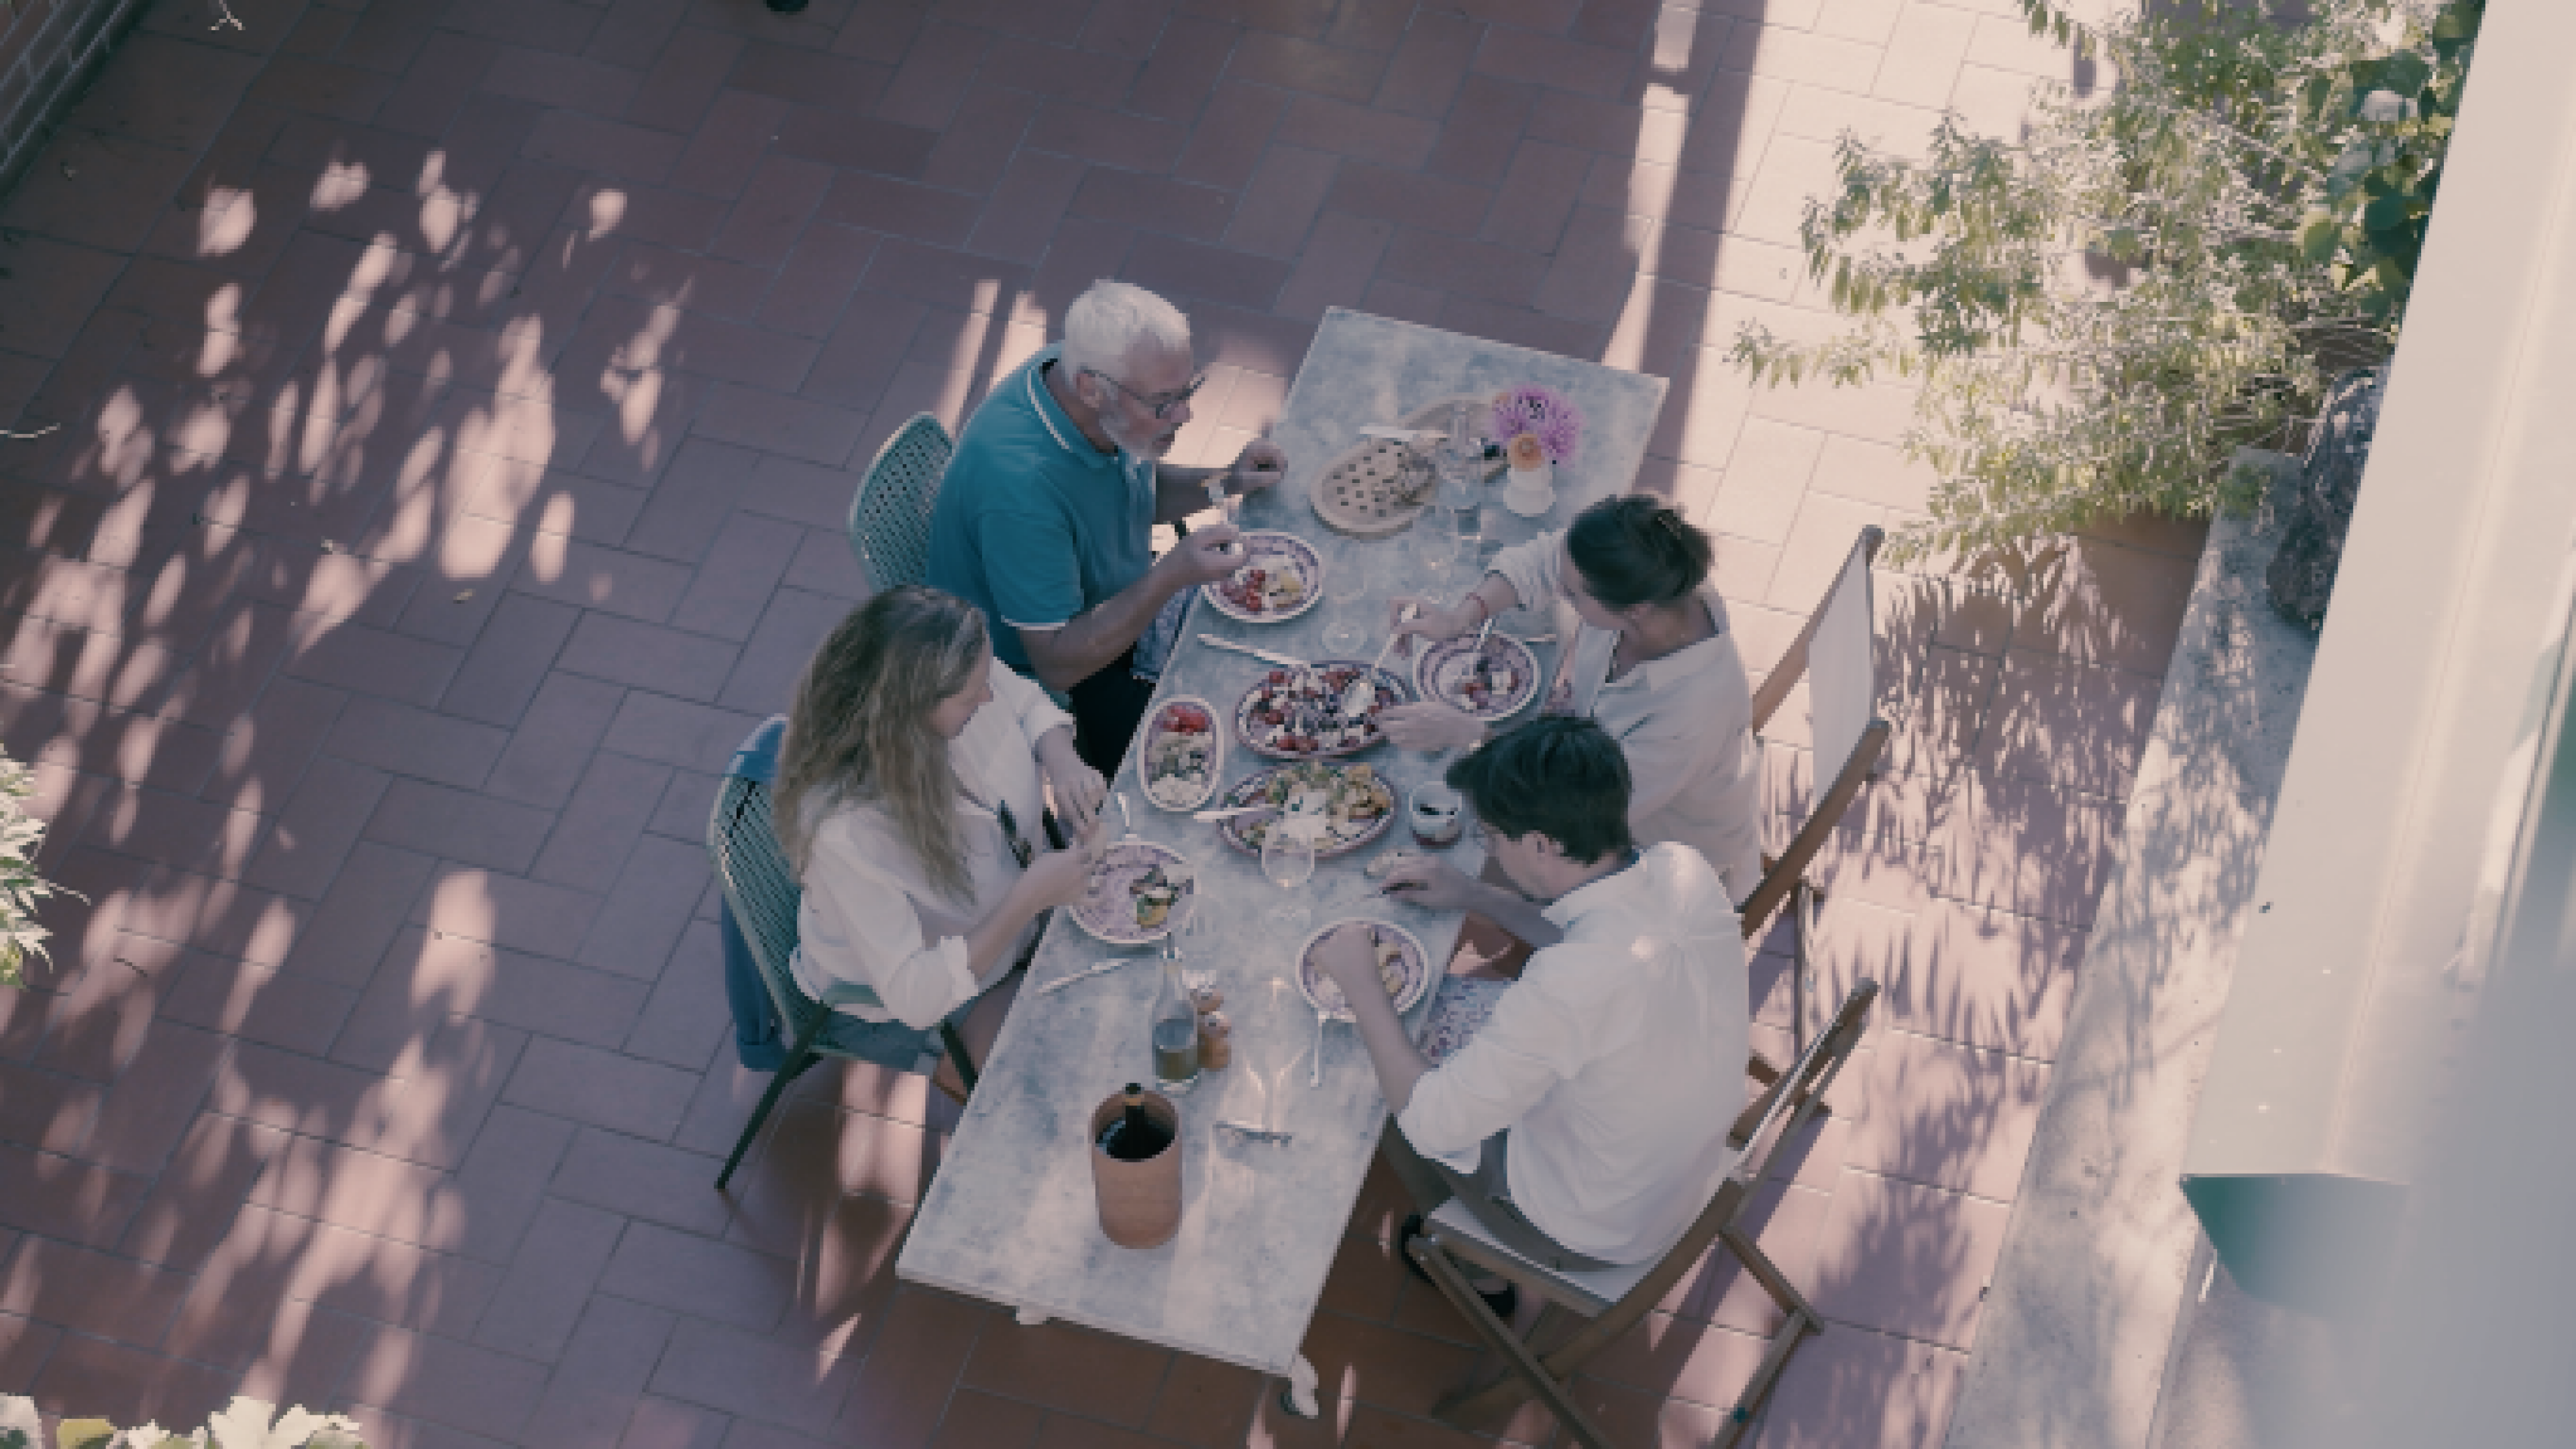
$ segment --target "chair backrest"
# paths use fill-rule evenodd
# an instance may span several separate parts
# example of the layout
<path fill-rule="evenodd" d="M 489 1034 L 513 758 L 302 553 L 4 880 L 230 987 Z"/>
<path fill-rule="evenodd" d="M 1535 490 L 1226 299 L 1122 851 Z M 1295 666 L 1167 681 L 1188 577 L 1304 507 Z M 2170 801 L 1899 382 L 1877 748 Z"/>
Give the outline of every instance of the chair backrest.
<path fill-rule="evenodd" d="M 1875 698 L 1875 666 L 1870 637 L 1874 618 L 1870 565 L 1884 540 L 1884 530 L 1873 526 L 1863 528 L 1820 602 L 1752 698 L 1752 727 L 1757 736 L 1764 730 L 1801 678 L 1814 674 L 1810 706 L 1816 717 L 1815 740 L 1819 760 L 1846 755 Z M 1828 726 L 1844 736 L 1828 741 Z"/>
<path fill-rule="evenodd" d="M 887 440 L 872 461 L 852 502 L 848 523 L 849 540 L 874 590 L 924 582 L 934 506 L 954 444 L 948 432 L 935 416 L 925 411 L 912 417 Z"/>
<path fill-rule="evenodd" d="M 1739 1149 L 1737 1160 L 1684 1235 L 1613 1303 L 1600 1306 L 1588 1324 L 1548 1355 L 1549 1363 L 1576 1363 L 1620 1335 L 1666 1298 L 1682 1277 L 1694 1271 L 1711 1244 L 1730 1232 L 1782 1146 L 1824 1107 L 1824 1095 L 1858 1043 L 1879 987 L 1864 978 L 1843 1002 L 1830 1027 L 1809 1043 L 1794 1064 L 1738 1115 L 1727 1140 Z M 1812 1313 L 1799 1293 L 1752 1242 L 1732 1240 L 1743 1263 L 1782 1306 Z"/>
<path fill-rule="evenodd" d="M 1893 731 L 1885 720 L 1873 716 L 1877 693 L 1871 563 L 1885 535 L 1871 526 L 1860 533 L 1825 596 L 1755 696 L 1753 714 L 1758 735 L 1802 676 L 1809 680 L 1815 802 L 1787 848 L 1742 903 L 1741 920 L 1748 940 L 1764 929 L 1806 871 L 1877 764 Z"/>
<path fill-rule="evenodd" d="M 743 774 L 730 773 L 723 779 L 709 826 L 708 847 L 719 884 L 779 1015 L 792 1031 L 820 1009 L 796 984 L 787 967 L 797 945 L 801 892 L 773 831 L 769 784 Z"/>

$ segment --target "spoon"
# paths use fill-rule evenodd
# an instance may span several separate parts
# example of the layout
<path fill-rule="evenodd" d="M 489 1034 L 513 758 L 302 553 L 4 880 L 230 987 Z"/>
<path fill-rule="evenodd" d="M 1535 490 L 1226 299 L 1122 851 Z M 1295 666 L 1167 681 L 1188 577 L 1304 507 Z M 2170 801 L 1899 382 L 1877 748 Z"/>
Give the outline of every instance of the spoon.
<path fill-rule="evenodd" d="M 1116 791 L 1111 794 L 1117 805 L 1125 832 L 1121 842 L 1138 839 L 1138 835 L 1133 826 L 1126 797 L 1123 791 Z"/>
<path fill-rule="evenodd" d="M 1319 1005 L 1316 1009 L 1316 1028 L 1314 1050 L 1311 1056 L 1309 1090 L 1321 1087 L 1321 1057 L 1325 1027 L 1330 1015 Z"/>
<path fill-rule="evenodd" d="M 1342 700 L 1342 712 L 1345 717 L 1356 718 L 1364 716 L 1375 699 L 1374 677 L 1399 637 L 1392 630 L 1388 638 L 1366 672 L 1347 689 Z M 1410 621 L 1418 615 L 1418 606 L 1407 604 L 1398 623 Z"/>

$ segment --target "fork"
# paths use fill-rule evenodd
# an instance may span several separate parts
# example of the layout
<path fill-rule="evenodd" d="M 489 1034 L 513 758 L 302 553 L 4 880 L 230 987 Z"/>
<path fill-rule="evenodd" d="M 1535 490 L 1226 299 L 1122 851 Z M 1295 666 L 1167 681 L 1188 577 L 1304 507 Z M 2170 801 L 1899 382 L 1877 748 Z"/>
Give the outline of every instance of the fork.
<path fill-rule="evenodd" d="M 1397 641 L 1397 634 L 1392 631 L 1366 672 L 1349 687 L 1341 702 L 1343 716 L 1356 719 L 1366 714 L 1375 697 L 1374 677 Z M 1408 622 L 1419 615 L 1416 606 L 1407 604 L 1398 623 Z"/>

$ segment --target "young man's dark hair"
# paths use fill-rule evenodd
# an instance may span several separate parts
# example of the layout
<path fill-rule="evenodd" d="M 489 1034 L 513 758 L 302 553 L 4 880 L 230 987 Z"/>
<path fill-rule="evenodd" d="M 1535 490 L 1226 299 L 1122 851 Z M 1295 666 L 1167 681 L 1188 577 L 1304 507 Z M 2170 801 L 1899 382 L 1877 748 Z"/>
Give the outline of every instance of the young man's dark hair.
<path fill-rule="evenodd" d="M 1575 862 L 1587 865 L 1613 855 L 1624 855 L 1636 849 L 1627 820 L 1632 784 L 1622 748 L 1596 721 L 1588 717 L 1542 716 L 1514 729 L 1453 762 L 1446 773 L 1447 784 L 1463 793 L 1488 828 L 1517 840 L 1535 831 L 1557 842 Z"/>

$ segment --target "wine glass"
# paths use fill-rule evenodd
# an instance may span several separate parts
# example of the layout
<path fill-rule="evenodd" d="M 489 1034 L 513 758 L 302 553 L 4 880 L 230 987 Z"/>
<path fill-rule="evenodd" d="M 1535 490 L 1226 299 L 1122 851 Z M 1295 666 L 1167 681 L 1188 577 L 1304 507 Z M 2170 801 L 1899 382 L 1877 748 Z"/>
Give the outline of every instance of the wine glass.
<path fill-rule="evenodd" d="M 1304 829 L 1291 828 L 1291 819 L 1285 814 L 1273 820 L 1263 834 L 1261 861 L 1265 875 L 1287 893 L 1281 904 L 1272 908 L 1263 918 L 1275 932 L 1291 936 L 1306 929 L 1311 915 L 1298 891 L 1312 876 L 1315 868 L 1315 843 L 1313 835 Z"/>
<path fill-rule="evenodd" d="M 1348 656 L 1363 646 L 1374 622 L 1370 600 L 1371 578 L 1357 557 L 1335 564 L 1330 576 L 1325 606 L 1329 612 L 1327 625 L 1322 634 L 1322 640 L 1329 653 Z"/>

